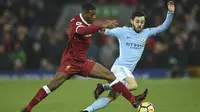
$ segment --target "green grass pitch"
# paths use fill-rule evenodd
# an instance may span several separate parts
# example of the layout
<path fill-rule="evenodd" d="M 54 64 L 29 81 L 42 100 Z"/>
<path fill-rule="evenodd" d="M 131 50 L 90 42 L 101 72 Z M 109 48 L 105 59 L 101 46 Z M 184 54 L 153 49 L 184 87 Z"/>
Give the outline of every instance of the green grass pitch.
<path fill-rule="evenodd" d="M 138 89 L 133 93 L 137 94 L 141 92 L 146 88 L 149 88 L 149 93 L 145 101 L 148 101 L 153 103 L 156 109 L 156 112 L 200 112 L 200 79 L 149 79 L 143 80 L 139 79 L 138 82 Z M 106 83 L 105 81 L 95 80 L 88 79 L 88 80 L 78 80 L 73 79 L 64 83 L 59 89 L 53 93 L 49 95 L 46 99 L 34 108 L 32 112 L 80 112 L 80 110 L 91 104 L 94 100 L 92 92 L 95 87 L 96 83 L 100 82 L 102 83 Z M 0 79 L 0 112 L 18 112 L 28 103 L 38 90 L 38 89 L 50 81 L 48 79 L 42 80 L 19 79 L 15 80 L 7 79 Z M 112 103 L 107 107 L 103 109 L 97 112 L 136 112 L 136 109 L 132 108 L 132 107 L 124 98 L 120 96 L 116 101 Z M 107 95 L 106 91 L 102 96 Z"/>

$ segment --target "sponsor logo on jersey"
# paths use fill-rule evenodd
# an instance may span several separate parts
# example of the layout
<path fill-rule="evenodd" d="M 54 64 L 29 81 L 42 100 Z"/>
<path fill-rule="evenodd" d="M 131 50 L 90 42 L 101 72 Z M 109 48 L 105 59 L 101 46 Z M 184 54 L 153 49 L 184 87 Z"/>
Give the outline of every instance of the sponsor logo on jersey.
<path fill-rule="evenodd" d="M 69 65 L 67 66 L 66 66 L 65 70 L 68 71 L 69 70 L 71 66 Z"/>
<path fill-rule="evenodd" d="M 139 49 L 143 48 L 145 45 L 146 44 L 140 44 L 127 42 L 126 45 L 130 47 L 130 48 Z"/>
<path fill-rule="evenodd" d="M 144 38 L 143 36 L 141 39 L 142 42 L 145 42 L 146 40 L 145 36 Z"/>

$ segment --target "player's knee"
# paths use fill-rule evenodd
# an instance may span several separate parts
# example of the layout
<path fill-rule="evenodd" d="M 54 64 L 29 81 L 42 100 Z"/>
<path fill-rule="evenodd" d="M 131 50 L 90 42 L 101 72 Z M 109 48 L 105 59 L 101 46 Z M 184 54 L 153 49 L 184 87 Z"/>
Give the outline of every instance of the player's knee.
<path fill-rule="evenodd" d="M 132 84 L 128 84 L 128 89 L 131 91 L 136 90 L 138 86 L 137 83 L 130 83 Z"/>
<path fill-rule="evenodd" d="M 58 88 L 59 84 L 58 81 L 53 80 L 46 86 L 48 86 L 52 93 L 54 91 Z"/>
<path fill-rule="evenodd" d="M 58 77 L 54 77 L 54 79 L 47 85 L 51 91 L 52 93 L 54 91 L 61 85 L 65 82 L 66 79 L 67 81 L 67 77 L 63 76 L 58 76 L 60 77 L 56 76 Z"/>
<path fill-rule="evenodd" d="M 119 94 L 113 91 L 112 91 L 108 94 L 107 98 L 108 98 L 110 102 L 116 100 L 119 95 Z"/>

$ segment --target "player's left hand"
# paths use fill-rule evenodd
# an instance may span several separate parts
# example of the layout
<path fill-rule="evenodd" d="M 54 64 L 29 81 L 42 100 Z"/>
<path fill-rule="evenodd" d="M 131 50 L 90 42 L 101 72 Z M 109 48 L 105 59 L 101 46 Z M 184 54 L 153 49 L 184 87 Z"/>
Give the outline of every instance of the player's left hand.
<path fill-rule="evenodd" d="M 102 24 L 102 28 L 106 28 L 110 29 L 115 28 L 118 24 L 116 20 L 107 20 Z"/>
<path fill-rule="evenodd" d="M 169 1 L 167 5 L 168 5 L 168 9 L 169 11 L 174 13 L 175 11 L 175 6 L 173 1 Z"/>

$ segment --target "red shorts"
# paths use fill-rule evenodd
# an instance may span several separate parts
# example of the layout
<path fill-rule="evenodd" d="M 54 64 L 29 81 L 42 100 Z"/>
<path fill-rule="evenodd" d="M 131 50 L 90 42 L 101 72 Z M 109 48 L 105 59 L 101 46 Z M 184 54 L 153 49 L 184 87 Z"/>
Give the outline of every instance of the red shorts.
<path fill-rule="evenodd" d="M 70 59 L 60 64 L 60 67 L 58 68 L 58 72 L 62 72 L 67 74 L 70 75 L 78 74 L 82 76 L 87 77 L 88 75 L 91 71 L 96 63 L 97 62 L 95 62 L 91 60 L 86 59 L 84 60 L 80 60 L 82 61 L 74 59 Z"/>

